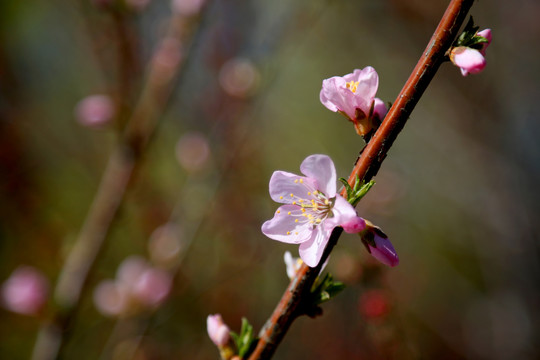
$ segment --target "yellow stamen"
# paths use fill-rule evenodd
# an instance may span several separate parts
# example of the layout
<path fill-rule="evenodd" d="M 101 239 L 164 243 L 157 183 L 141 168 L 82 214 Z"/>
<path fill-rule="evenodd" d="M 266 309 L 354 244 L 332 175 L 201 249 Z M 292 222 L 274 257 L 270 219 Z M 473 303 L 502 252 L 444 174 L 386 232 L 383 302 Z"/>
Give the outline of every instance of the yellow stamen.
<path fill-rule="evenodd" d="M 286 214 L 291 215 L 291 212 L 290 211 Z"/>
<path fill-rule="evenodd" d="M 354 93 L 356 92 L 359 82 L 358 82 L 351 81 L 346 83 L 346 87 Z"/>
<path fill-rule="evenodd" d="M 279 199 L 283 199 L 283 196 L 280 196 Z"/>
<path fill-rule="evenodd" d="M 300 221 L 297 219 L 295 219 L 295 223 L 298 223 Z"/>
<path fill-rule="evenodd" d="M 285 234 L 290 235 L 290 231 L 286 231 L 288 232 Z"/>

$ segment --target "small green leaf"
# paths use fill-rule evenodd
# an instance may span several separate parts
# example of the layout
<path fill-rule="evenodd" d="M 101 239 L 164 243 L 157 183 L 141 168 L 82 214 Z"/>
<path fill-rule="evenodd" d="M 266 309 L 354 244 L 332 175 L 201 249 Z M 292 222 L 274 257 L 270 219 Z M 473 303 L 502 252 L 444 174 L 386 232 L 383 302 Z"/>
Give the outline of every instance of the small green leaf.
<path fill-rule="evenodd" d="M 338 179 L 340 180 L 338 181 L 342 182 L 346 190 L 347 194 L 347 199 L 351 198 L 353 195 L 353 190 L 346 179 L 342 177 Z"/>

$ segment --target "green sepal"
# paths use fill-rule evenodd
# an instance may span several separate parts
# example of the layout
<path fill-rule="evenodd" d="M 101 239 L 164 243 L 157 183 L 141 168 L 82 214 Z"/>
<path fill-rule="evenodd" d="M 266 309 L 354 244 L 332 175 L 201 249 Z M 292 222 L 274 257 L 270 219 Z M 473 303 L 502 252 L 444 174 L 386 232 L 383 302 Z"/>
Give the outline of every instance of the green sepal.
<path fill-rule="evenodd" d="M 482 44 L 489 41 L 485 38 L 476 34 L 480 26 L 475 26 L 472 16 L 469 19 L 469 20 L 462 33 L 454 43 L 453 47 L 463 46 L 479 50 L 482 48 Z"/>
<path fill-rule="evenodd" d="M 234 341 L 240 357 L 243 358 L 253 351 L 257 341 L 257 338 L 253 336 L 253 326 L 249 324 L 248 320 L 246 318 L 242 318 L 242 323 L 241 327 L 240 334 L 235 334 L 237 333 L 231 331 L 230 334 Z"/>
<path fill-rule="evenodd" d="M 329 300 L 334 297 L 339 293 L 344 290 L 345 284 L 338 282 L 334 282 L 332 275 L 328 272 L 322 279 L 318 279 L 313 285 L 311 290 L 313 302 L 313 305 L 318 305 Z"/>

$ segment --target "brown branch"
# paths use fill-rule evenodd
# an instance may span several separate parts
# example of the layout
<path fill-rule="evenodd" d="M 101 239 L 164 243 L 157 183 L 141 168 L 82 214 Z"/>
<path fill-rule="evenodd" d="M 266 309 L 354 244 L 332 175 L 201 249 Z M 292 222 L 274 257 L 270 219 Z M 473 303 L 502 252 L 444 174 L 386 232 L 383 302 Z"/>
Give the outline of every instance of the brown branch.
<path fill-rule="evenodd" d="M 353 186 L 357 177 L 366 181 L 370 180 L 377 172 L 388 151 L 437 71 L 460 28 L 474 0 L 452 0 L 416 66 L 381 125 L 358 159 L 348 179 L 349 184 Z M 309 294 L 312 285 L 320 270 L 320 264 L 325 262 L 342 232 L 342 228 L 336 228 L 332 234 L 319 265 L 313 269 L 303 264 L 296 276 L 291 282 L 282 297 L 271 317 L 259 333 L 260 338 L 255 349 L 248 359 L 252 360 L 270 359 L 295 318 L 305 313 L 303 302 Z"/>
<path fill-rule="evenodd" d="M 102 250 L 112 225 L 118 214 L 126 193 L 137 169 L 140 164 L 140 160 L 157 125 L 160 116 L 165 108 L 175 84 L 180 67 L 180 42 L 186 29 L 178 15 L 171 18 L 170 26 L 157 50 L 148 70 L 145 84 L 137 105 L 119 143 L 111 155 L 100 184 L 82 228 L 61 270 L 55 290 L 55 300 L 57 304 L 57 309 L 50 322 L 41 327 L 32 358 L 46 360 L 58 358 L 61 354 L 82 298 L 87 290 L 88 279 Z"/>

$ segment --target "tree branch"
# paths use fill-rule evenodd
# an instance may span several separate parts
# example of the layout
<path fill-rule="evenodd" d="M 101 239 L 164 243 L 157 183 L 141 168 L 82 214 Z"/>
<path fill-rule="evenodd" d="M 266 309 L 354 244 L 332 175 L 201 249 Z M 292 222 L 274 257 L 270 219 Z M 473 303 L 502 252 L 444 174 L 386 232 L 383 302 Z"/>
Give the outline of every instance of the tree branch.
<path fill-rule="evenodd" d="M 384 120 L 358 159 L 348 179 L 349 185 L 354 186 L 357 176 L 365 181 L 369 181 L 378 171 L 388 151 L 437 71 L 440 65 L 444 61 L 446 52 L 452 44 L 474 0 L 452 0 L 449 5 L 427 46 L 413 71 Z M 336 228 L 332 234 L 319 265 L 313 269 L 303 264 L 289 285 L 272 315 L 260 332 L 258 344 L 248 360 L 270 359 L 294 320 L 303 313 L 302 304 L 320 270 L 321 265 L 325 262 L 342 232 L 342 228 Z"/>
<path fill-rule="evenodd" d="M 179 14 L 171 17 L 168 30 L 160 42 L 149 67 L 145 84 L 137 104 L 122 136 L 110 157 L 97 192 L 80 232 L 61 270 L 55 290 L 55 299 L 57 308 L 50 322 L 41 327 L 34 349 L 33 360 L 49 360 L 62 356 L 62 350 L 79 307 L 81 299 L 87 290 L 88 279 L 102 250 L 112 225 L 118 214 L 130 184 L 139 165 L 143 154 L 165 108 L 176 83 L 181 64 L 181 40 L 185 36 L 186 26 Z"/>

